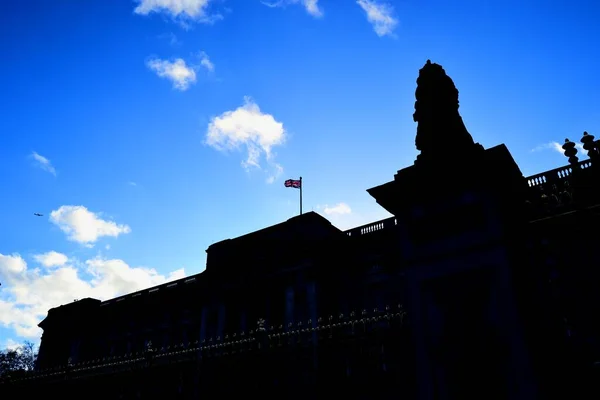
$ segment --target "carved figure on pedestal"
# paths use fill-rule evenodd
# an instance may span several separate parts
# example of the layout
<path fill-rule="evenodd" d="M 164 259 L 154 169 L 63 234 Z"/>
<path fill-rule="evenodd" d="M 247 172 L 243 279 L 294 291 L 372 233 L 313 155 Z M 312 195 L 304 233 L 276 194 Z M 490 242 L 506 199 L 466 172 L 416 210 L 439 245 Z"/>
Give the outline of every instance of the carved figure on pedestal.
<path fill-rule="evenodd" d="M 415 145 L 421 153 L 417 160 L 434 158 L 441 159 L 458 158 L 467 151 L 472 151 L 476 146 L 471 135 L 467 130 L 458 111 L 459 105 L 458 92 L 452 80 L 441 66 L 428 60 L 424 67 L 420 69 L 417 83 L 415 109 L 413 116 L 414 121 L 418 123 Z"/>

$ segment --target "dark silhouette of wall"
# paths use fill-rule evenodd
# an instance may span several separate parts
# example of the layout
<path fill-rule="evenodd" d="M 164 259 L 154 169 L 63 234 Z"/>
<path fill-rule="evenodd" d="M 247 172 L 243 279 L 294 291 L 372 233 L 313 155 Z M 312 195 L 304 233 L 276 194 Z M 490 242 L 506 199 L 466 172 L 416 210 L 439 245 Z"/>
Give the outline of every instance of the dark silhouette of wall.
<path fill-rule="evenodd" d="M 600 329 L 595 317 L 600 308 L 597 263 L 599 187 L 599 142 L 586 133 L 582 139 L 590 159 L 579 162 L 572 141 L 564 146 L 569 165 L 525 178 L 504 144 L 486 149 L 474 142 L 458 112 L 458 91 L 442 67 L 428 61 L 419 73 L 414 118 L 418 123 L 416 144 L 421 153 L 414 164 L 397 172 L 392 181 L 367 190 L 394 217 L 342 232 L 313 211 L 259 231 L 213 244 L 207 251 L 207 269 L 197 275 L 102 302 L 88 298 L 52 309 L 40 324 L 44 331 L 36 373 L 5 379 L 0 388 L 5 393 L 79 398 L 81 393 L 96 393 L 106 398 L 192 398 L 215 390 L 227 396 L 258 391 L 264 397 L 306 398 L 329 389 L 346 398 L 493 399 L 549 398 L 558 395 L 568 398 L 594 398 L 594 362 L 598 360 Z"/>

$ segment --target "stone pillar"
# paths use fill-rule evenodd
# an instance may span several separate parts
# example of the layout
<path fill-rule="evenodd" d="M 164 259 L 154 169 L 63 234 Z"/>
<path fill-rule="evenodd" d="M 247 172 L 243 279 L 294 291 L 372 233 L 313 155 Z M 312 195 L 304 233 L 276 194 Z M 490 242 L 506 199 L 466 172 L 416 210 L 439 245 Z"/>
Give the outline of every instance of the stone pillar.
<path fill-rule="evenodd" d="M 294 300 L 295 292 L 294 287 L 291 285 L 286 288 L 285 295 L 285 305 L 286 303 L 285 311 L 285 328 L 287 329 L 288 324 L 293 322 L 294 318 Z"/>
<path fill-rule="evenodd" d="M 317 323 L 318 314 L 317 316 L 316 284 L 314 281 L 310 281 L 307 285 L 306 289 L 307 291 L 309 314 L 312 324 L 307 328 L 315 327 Z M 318 335 L 316 331 L 312 332 L 313 354 L 313 366 L 315 374 L 318 369 Z M 316 383 L 316 379 L 314 379 L 313 383 Z"/>
<path fill-rule="evenodd" d="M 218 337 L 223 337 L 224 335 L 224 330 L 226 314 L 226 310 L 224 302 L 219 304 L 218 313 L 218 329 L 216 335 Z"/>
<path fill-rule="evenodd" d="M 308 314 L 313 322 L 313 327 L 316 322 L 317 317 L 317 311 L 316 288 L 316 284 L 314 281 L 310 281 L 306 286 L 307 295 L 308 303 Z"/>
<path fill-rule="evenodd" d="M 487 237 L 481 232 L 465 237 L 462 242 L 450 237 L 449 247 L 455 250 L 454 256 L 444 252 L 444 241 L 440 241 L 427 252 L 416 251 L 406 275 L 411 294 L 409 298 L 410 318 L 415 320 L 412 326 L 417 347 L 417 357 L 421 398 L 426 399 L 438 398 L 451 400 L 475 396 L 490 398 L 494 394 L 507 399 L 525 399 L 536 398 L 527 352 L 523 344 L 523 333 L 517 321 L 517 310 L 511 293 L 510 264 L 506 246 L 501 242 L 495 242 L 493 232 Z M 436 259 L 428 259 L 425 255 L 439 252 Z M 480 381 L 479 386 L 468 383 L 475 380 Z M 494 230 L 493 222 L 489 221 L 489 229 Z M 478 250 L 470 244 L 484 246 Z M 456 252 L 464 244 L 464 250 Z M 500 395 L 500 389 L 504 390 L 504 394 Z"/>
<path fill-rule="evenodd" d="M 465 151 L 453 165 L 450 159 L 438 160 L 431 158 L 399 171 L 393 181 L 369 190 L 381 205 L 396 216 L 398 223 L 398 246 L 401 265 L 406 277 L 408 315 L 416 349 L 417 377 L 420 400 L 455 400 L 473 397 L 481 398 L 524 399 L 536 398 L 537 391 L 522 330 L 517 321 L 517 309 L 513 296 L 511 270 L 522 266 L 513 255 L 524 251 L 522 209 L 525 198 L 526 182 L 504 145 L 487 150 Z"/>

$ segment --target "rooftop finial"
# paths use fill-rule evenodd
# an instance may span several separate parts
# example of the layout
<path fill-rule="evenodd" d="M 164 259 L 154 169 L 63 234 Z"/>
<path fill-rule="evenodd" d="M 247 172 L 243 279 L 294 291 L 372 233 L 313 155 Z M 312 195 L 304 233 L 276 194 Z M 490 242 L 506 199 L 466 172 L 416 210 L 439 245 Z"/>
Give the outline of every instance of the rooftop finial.
<path fill-rule="evenodd" d="M 562 147 L 563 151 L 564 149 L 564 155 L 569 158 L 568 159 L 569 163 L 573 165 L 577 164 L 578 162 L 578 158 L 576 155 L 577 153 L 576 144 L 575 142 L 571 142 L 567 137 Z"/>
<path fill-rule="evenodd" d="M 586 131 L 584 131 L 583 136 L 580 141 L 583 145 L 583 149 L 587 151 L 587 154 L 594 163 L 600 159 L 600 150 L 598 145 L 600 141 L 595 141 L 594 135 L 590 134 Z"/>

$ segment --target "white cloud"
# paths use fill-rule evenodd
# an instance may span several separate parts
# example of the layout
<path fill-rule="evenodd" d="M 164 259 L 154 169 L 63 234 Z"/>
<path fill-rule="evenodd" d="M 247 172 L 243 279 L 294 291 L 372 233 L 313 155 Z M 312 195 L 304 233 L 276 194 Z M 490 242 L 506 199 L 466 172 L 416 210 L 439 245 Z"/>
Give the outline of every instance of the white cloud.
<path fill-rule="evenodd" d="M 34 151 L 35 152 L 32 152 L 31 156 L 35 161 L 37 166 L 43 170 L 44 170 L 50 173 L 55 176 L 56 176 L 56 171 L 50 160 Z"/>
<path fill-rule="evenodd" d="M 20 338 L 40 338 L 41 330 L 36 326 L 46 315 L 49 309 L 64 304 L 70 303 L 75 299 L 82 299 L 88 297 L 104 300 L 181 278 L 185 276 L 185 272 L 182 268 L 165 275 L 160 274 L 154 269 L 142 267 L 131 267 L 122 260 L 95 258 L 82 263 L 70 262 L 55 269 L 28 268 L 27 264 L 19 254 L 7 255 L 0 254 L 0 280 L 3 284 L 0 288 L 0 325 L 13 330 Z M 84 279 L 88 275 L 92 279 Z"/>
<path fill-rule="evenodd" d="M 68 261 L 68 257 L 61 253 L 55 251 L 51 251 L 43 254 L 34 255 L 34 259 L 39 263 L 44 266 L 48 268 L 61 266 L 65 265 Z"/>
<path fill-rule="evenodd" d="M 320 0 L 280 0 L 275 2 L 267 2 L 263 1 L 262 3 L 268 7 L 273 8 L 284 7 L 289 4 L 300 4 L 304 7 L 308 14 L 318 18 L 323 16 L 323 10 L 319 7 L 318 2 Z"/>
<path fill-rule="evenodd" d="M 392 215 L 380 207 L 374 207 L 370 206 L 366 207 L 356 207 L 352 208 L 346 203 L 342 202 L 332 206 L 326 205 L 318 205 L 315 207 L 316 211 L 321 213 L 326 218 L 335 226 L 342 230 L 346 230 L 369 224 L 391 217 Z"/>
<path fill-rule="evenodd" d="M 280 165 L 274 162 L 273 148 L 284 143 L 286 138 L 286 132 L 282 123 L 277 121 L 272 115 L 261 112 L 259 107 L 250 97 L 245 97 L 243 105 L 232 111 L 226 111 L 219 116 L 213 117 L 209 123 L 205 139 L 206 144 L 220 151 L 239 150 L 243 148 L 247 151 L 247 159 L 241 163 L 246 169 L 255 168 L 261 169 L 261 159 L 263 155 L 273 171 L 267 181 L 271 183 L 282 173 L 283 169 Z"/>
<path fill-rule="evenodd" d="M 276 179 L 278 179 L 283 173 L 283 167 L 280 165 L 276 163 L 273 164 L 273 169 L 270 174 L 266 180 L 267 183 L 270 184 L 274 183 Z"/>
<path fill-rule="evenodd" d="M 286 5 L 286 2 L 283 0 L 279 0 L 281 1 L 271 2 L 262 1 L 262 4 L 270 8 L 275 8 L 282 7 Z"/>
<path fill-rule="evenodd" d="M 159 39 L 166 40 L 173 47 L 177 47 L 181 45 L 182 44 L 174 33 L 170 32 L 169 33 L 165 33 L 158 36 Z"/>
<path fill-rule="evenodd" d="M 0 272 L 4 272 L 8 274 L 19 274 L 26 270 L 27 266 L 26 262 L 18 255 L 4 255 L 0 254 Z"/>
<path fill-rule="evenodd" d="M 149 69 L 153 71 L 160 77 L 172 81 L 174 88 L 181 91 L 187 90 L 190 86 L 196 82 L 196 73 L 193 67 L 187 65 L 183 59 L 178 58 L 173 61 L 163 60 L 156 58 L 152 58 L 148 60 L 146 64 Z"/>
<path fill-rule="evenodd" d="M 116 222 L 101 219 L 98 215 L 83 206 L 64 205 L 50 213 L 50 221 L 59 227 L 62 231 L 68 235 L 68 239 L 83 244 L 92 245 L 101 237 L 108 236 L 113 237 L 117 237 L 121 234 L 126 234 L 132 232 L 128 225 L 114 223 Z"/>
<path fill-rule="evenodd" d="M 207 71 L 212 72 L 214 71 L 214 65 L 211 61 L 208 56 L 205 52 L 201 52 L 199 53 L 200 61 L 200 66 L 206 69 Z"/>
<path fill-rule="evenodd" d="M 553 150 L 563 155 L 564 155 L 563 144 L 554 141 L 552 142 L 546 143 L 538 146 L 531 150 L 531 152 L 536 152 L 544 150 Z M 575 147 L 579 151 L 576 155 L 579 159 L 583 159 L 583 158 L 587 157 L 587 150 L 583 149 L 583 144 L 576 142 Z"/>
<path fill-rule="evenodd" d="M 381 37 L 386 36 L 394 36 L 393 32 L 398 25 L 398 21 L 395 17 L 393 8 L 388 4 L 376 1 L 377 0 L 357 0 L 357 4 L 363 9 L 366 14 L 368 22 L 371 23 L 376 34 Z"/>
<path fill-rule="evenodd" d="M 219 14 L 208 14 L 209 3 L 213 3 L 211 0 L 137 0 L 138 6 L 134 9 L 134 13 L 141 15 L 148 15 L 152 13 L 157 13 L 169 16 L 179 23 L 185 28 L 189 27 L 189 22 L 213 23 L 223 17 Z"/>
<path fill-rule="evenodd" d="M 349 205 L 345 203 L 341 202 L 333 206 L 328 206 L 326 204 L 323 208 L 323 212 L 327 215 L 339 215 L 350 214 L 352 211 Z"/>
<path fill-rule="evenodd" d="M 322 10 L 319 8 L 318 4 L 318 0 L 302 0 L 302 3 L 308 13 L 316 17 L 321 17 L 323 14 Z"/>

